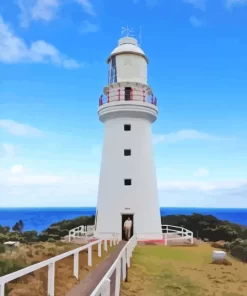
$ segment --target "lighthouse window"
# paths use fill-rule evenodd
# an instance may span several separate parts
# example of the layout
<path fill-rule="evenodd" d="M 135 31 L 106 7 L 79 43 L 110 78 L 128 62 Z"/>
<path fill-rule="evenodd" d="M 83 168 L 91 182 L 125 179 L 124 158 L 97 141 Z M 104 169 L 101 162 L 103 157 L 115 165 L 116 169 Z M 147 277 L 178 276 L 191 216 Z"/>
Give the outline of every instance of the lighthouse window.
<path fill-rule="evenodd" d="M 125 149 L 124 152 L 124 156 L 131 156 L 131 150 L 129 149 Z"/>
<path fill-rule="evenodd" d="M 131 125 L 129 124 L 125 124 L 124 127 L 124 131 L 130 131 L 131 129 Z"/>
<path fill-rule="evenodd" d="M 112 84 L 117 82 L 117 75 L 116 62 L 116 58 L 117 57 L 113 56 L 109 63 L 109 84 Z"/>
<path fill-rule="evenodd" d="M 132 180 L 130 179 L 125 179 L 124 182 L 125 186 L 131 186 L 132 182 Z"/>

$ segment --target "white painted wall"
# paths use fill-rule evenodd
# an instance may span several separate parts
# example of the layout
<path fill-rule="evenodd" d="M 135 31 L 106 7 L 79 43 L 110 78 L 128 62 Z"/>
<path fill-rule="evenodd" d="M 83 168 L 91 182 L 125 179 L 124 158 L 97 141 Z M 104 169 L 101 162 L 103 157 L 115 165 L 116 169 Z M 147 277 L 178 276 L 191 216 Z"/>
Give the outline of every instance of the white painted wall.
<path fill-rule="evenodd" d="M 130 82 L 137 82 L 145 84 L 147 84 L 147 63 L 146 59 L 142 56 L 134 54 L 127 54 L 121 53 L 123 54 L 116 55 L 117 78 L 117 82 L 129 81 Z"/>
<path fill-rule="evenodd" d="M 104 138 L 100 176 L 97 209 L 98 210 L 96 236 L 101 237 L 105 237 L 104 233 L 114 232 L 118 233 L 122 233 L 121 214 L 134 214 L 134 232 L 139 234 L 139 238 L 150 239 L 162 239 L 160 212 L 157 191 L 157 184 L 153 153 L 152 140 L 151 122 L 141 117 L 137 118 L 121 117 L 119 118 L 106 120 L 104 124 Z M 132 178 L 132 186 L 124 186 L 124 178 Z M 124 124 L 131 124 L 131 131 L 124 131 Z M 131 149 L 131 156 L 124 156 L 124 149 Z"/>

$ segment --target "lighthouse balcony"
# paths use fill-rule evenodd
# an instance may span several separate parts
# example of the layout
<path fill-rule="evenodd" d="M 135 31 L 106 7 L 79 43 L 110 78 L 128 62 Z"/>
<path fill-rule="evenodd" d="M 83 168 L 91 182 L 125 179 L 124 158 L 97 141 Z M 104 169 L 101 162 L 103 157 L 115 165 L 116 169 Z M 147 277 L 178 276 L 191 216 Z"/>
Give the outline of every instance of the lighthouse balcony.
<path fill-rule="evenodd" d="M 107 104 L 113 102 L 123 101 L 127 101 L 132 102 L 130 101 L 142 102 L 150 104 L 157 106 L 157 98 L 153 95 L 155 94 L 148 94 L 146 90 L 136 90 L 130 87 L 125 87 L 127 88 L 121 89 L 122 88 L 111 90 L 113 91 L 107 91 L 107 95 L 101 95 L 99 99 L 99 107 L 105 104 Z"/>

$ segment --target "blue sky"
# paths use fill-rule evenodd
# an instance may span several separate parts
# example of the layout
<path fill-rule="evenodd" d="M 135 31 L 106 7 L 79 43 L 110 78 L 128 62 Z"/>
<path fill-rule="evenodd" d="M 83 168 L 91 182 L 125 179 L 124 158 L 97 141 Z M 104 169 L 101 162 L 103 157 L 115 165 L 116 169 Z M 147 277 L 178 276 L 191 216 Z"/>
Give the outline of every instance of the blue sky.
<path fill-rule="evenodd" d="M 246 99 L 247 37 L 246 33 L 247 19 L 247 0 L 241 0 L 139 0 L 109 1 L 97 0 L 11 0 L 0 3 L 0 206 L 94 206 L 96 202 L 103 133 L 103 127 L 97 117 L 98 99 L 107 83 L 108 70 L 106 60 L 121 36 L 121 27 L 128 25 L 134 29 L 136 38 L 142 25 L 142 47 L 149 58 L 149 83 L 158 99 L 159 117 L 153 127 L 155 156 L 160 202 L 160 206 L 223 207 L 247 207 L 247 103 Z"/>

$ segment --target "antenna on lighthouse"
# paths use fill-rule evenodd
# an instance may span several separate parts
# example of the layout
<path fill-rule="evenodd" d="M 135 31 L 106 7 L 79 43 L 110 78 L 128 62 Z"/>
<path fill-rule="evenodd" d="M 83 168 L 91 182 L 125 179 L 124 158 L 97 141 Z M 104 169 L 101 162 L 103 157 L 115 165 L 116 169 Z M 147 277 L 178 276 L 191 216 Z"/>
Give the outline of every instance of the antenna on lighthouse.
<path fill-rule="evenodd" d="M 129 28 L 128 25 L 125 27 L 120 28 L 122 29 L 121 34 L 124 35 L 124 33 L 126 37 L 130 37 L 133 36 L 133 32 L 134 33 L 132 28 Z"/>

